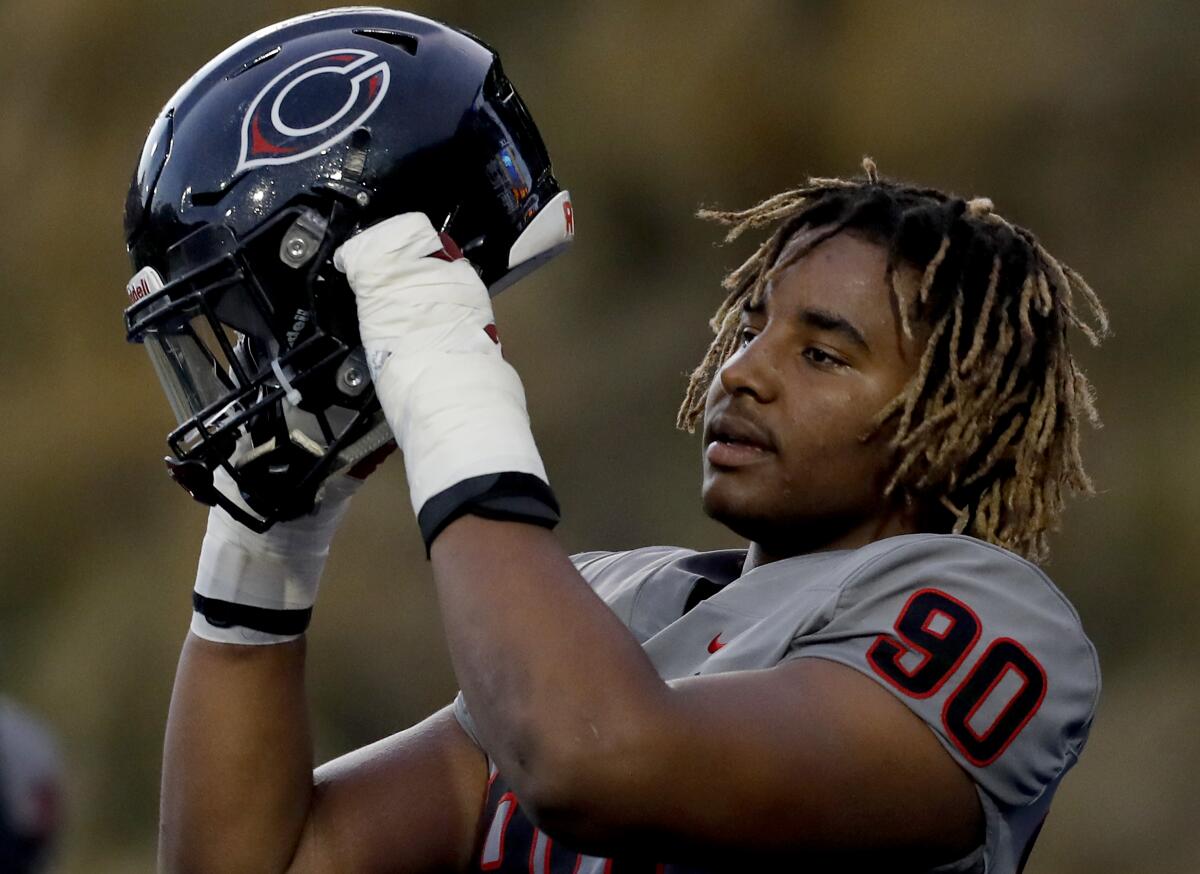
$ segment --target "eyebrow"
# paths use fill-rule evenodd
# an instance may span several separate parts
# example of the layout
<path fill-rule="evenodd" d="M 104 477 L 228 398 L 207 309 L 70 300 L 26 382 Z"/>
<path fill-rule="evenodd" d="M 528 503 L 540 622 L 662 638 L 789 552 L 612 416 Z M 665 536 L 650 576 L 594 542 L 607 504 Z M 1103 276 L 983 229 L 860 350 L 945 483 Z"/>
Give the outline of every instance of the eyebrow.
<path fill-rule="evenodd" d="M 833 332 L 840 334 L 869 353 L 870 348 L 863 335 L 853 324 L 841 316 L 828 311 L 814 308 L 805 308 L 798 315 L 798 320 L 802 323 L 821 330 Z"/>
<path fill-rule="evenodd" d="M 797 322 L 824 331 L 828 331 L 840 334 L 869 353 L 870 347 L 860 330 L 845 318 L 831 311 L 810 307 L 806 307 L 797 314 Z M 765 302 L 761 301 L 756 305 L 752 305 L 747 301 L 742 308 L 744 314 L 762 314 L 765 310 Z"/>

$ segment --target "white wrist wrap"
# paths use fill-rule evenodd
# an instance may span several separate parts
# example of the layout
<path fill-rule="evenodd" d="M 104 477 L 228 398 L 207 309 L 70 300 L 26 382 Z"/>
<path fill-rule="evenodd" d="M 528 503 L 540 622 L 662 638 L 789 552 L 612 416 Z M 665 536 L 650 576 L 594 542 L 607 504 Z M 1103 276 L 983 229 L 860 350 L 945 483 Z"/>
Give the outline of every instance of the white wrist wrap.
<path fill-rule="evenodd" d="M 522 384 L 514 369 L 502 358 L 488 291 L 468 261 L 427 256 L 444 251 L 442 241 L 424 214 L 410 212 L 375 225 L 347 241 L 335 254 L 334 265 L 345 273 L 356 295 L 362 340 L 382 408 L 404 455 L 413 509 L 416 514 L 429 499 L 468 478 L 503 472 L 529 473 L 546 483 L 547 477 L 531 433 Z"/>
<path fill-rule="evenodd" d="M 219 507 L 211 508 L 198 566 L 194 592 L 203 598 L 240 606 L 271 611 L 307 611 L 315 604 L 320 578 L 336 528 L 360 482 L 339 474 L 329 479 L 316 514 L 277 524 L 262 535 L 236 522 Z M 243 644 L 273 644 L 296 639 L 300 634 L 279 634 L 237 625 L 216 625 L 198 611 L 193 613 L 191 629 L 196 635 L 217 642 Z M 227 474 L 220 470 L 215 478 L 227 493 L 237 494 Z"/>

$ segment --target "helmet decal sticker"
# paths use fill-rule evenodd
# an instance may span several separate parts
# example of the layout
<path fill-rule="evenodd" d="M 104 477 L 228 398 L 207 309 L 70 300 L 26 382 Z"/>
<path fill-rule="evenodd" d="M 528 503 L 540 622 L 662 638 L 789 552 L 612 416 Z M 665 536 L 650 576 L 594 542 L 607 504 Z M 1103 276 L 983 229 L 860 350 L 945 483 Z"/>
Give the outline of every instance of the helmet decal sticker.
<path fill-rule="evenodd" d="M 297 162 L 318 153 L 342 140 L 374 113 L 388 91 L 391 75 L 388 63 L 372 52 L 359 49 L 327 50 L 296 62 L 270 80 L 250 103 L 242 122 L 239 160 L 233 175 L 258 166 Z"/>
<path fill-rule="evenodd" d="M 573 238 L 575 233 L 574 228 L 573 206 L 569 198 L 562 201 L 562 205 L 564 220 L 565 234 L 569 237 Z"/>
<path fill-rule="evenodd" d="M 153 267 L 147 266 L 138 271 L 127 283 L 126 289 L 130 305 L 139 301 L 164 288 L 164 283 L 160 275 Z"/>
<path fill-rule="evenodd" d="M 488 164 L 487 173 L 497 197 L 501 199 L 509 213 L 515 215 L 519 213 L 522 204 L 530 195 L 533 181 L 529 171 L 519 156 L 509 143 L 505 143 L 499 152 Z"/>

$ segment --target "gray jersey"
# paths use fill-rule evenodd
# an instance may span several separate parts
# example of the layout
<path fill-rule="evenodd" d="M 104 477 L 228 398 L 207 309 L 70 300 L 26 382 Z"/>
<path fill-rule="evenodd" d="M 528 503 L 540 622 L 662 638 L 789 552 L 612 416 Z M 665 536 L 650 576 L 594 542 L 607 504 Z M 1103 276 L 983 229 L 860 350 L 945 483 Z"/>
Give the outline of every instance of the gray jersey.
<path fill-rule="evenodd" d="M 1015 874 L 1022 866 L 1061 778 L 1078 758 L 1092 721 L 1100 684 L 1097 657 L 1072 606 L 1037 567 L 1002 549 L 969 537 L 925 534 L 894 537 L 858 549 L 801 556 L 768 564 L 741 575 L 744 550 L 702 552 L 657 546 L 623 553 L 586 553 L 573 557 L 579 571 L 636 637 L 664 679 L 771 667 L 794 658 L 823 658 L 853 667 L 891 692 L 926 723 L 953 758 L 974 779 L 986 821 L 985 843 L 961 861 L 938 869 L 938 874 Z M 480 861 L 488 870 L 507 871 L 504 847 L 528 842 L 520 869 L 526 870 L 540 835 L 533 829 L 525 841 L 513 833 L 517 801 L 500 786 L 488 796 L 489 829 Z M 553 858 L 545 835 L 544 871 L 604 869 L 603 860 Z M 465 728 L 473 730 L 461 695 L 455 708 Z"/>

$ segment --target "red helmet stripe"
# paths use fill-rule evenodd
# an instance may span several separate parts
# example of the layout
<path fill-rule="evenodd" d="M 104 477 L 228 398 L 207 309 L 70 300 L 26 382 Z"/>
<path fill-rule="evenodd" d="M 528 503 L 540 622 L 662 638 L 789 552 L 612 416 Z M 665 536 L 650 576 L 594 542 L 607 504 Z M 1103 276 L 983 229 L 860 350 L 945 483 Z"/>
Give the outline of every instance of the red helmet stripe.
<path fill-rule="evenodd" d="M 278 155 L 291 153 L 297 150 L 292 147 L 280 146 L 272 143 L 263 136 L 260 127 L 259 115 L 256 113 L 252 121 L 251 129 L 252 139 L 251 149 L 254 155 L 274 154 Z"/>

